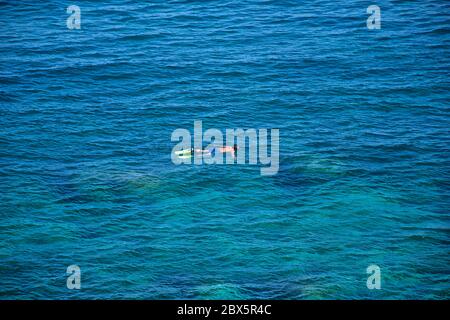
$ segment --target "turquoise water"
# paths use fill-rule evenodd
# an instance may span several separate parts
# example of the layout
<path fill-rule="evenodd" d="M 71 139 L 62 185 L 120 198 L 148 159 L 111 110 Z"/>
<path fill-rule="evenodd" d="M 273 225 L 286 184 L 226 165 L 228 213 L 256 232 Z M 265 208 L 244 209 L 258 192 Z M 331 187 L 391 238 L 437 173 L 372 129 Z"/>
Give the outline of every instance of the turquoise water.
<path fill-rule="evenodd" d="M 51 299 L 177 299 L 182 298 L 217 299 L 273 298 L 280 299 L 449 299 L 450 189 L 449 135 L 450 5 L 445 1 L 377 1 L 382 13 L 381 30 L 366 29 L 368 1 L 156 1 L 147 4 L 128 1 L 78 1 L 72 2 L 81 8 L 81 30 L 67 30 L 66 1 L 49 1 L 45 5 L 30 1 L 0 1 L 0 298 Z M 172 131 L 179 127 L 193 130 L 193 120 L 203 120 L 203 128 L 280 128 L 280 170 L 276 176 L 261 176 L 258 165 L 174 165 L 170 159 Z M 81 266 L 81 291 L 66 288 L 66 268 L 73 264 Z M 381 268 L 381 290 L 366 289 L 366 268 L 373 263 Z"/>

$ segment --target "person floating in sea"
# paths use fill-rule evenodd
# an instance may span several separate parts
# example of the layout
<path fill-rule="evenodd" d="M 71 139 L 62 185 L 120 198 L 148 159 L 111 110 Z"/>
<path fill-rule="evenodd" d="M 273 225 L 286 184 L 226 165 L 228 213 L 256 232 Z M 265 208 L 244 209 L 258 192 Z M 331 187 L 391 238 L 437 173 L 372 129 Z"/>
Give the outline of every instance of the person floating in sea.
<path fill-rule="evenodd" d="M 217 151 L 223 153 L 228 153 L 228 152 L 232 154 L 233 158 L 235 159 L 238 148 L 237 144 L 233 144 L 235 145 L 231 147 L 232 146 L 216 147 L 212 148 L 210 152 L 213 157 L 215 153 Z"/>
<path fill-rule="evenodd" d="M 235 158 L 237 150 L 239 149 L 237 145 L 235 143 L 234 146 L 214 147 L 209 150 L 207 149 L 198 149 L 192 148 L 184 150 L 178 151 L 175 153 L 179 156 L 185 157 L 188 156 L 194 156 L 194 154 L 209 154 L 212 156 L 214 156 L 216 152 L 227 153 L 231 153 L 233 157 L 234 158 Z"/>
<path fill-rule="evenodd" d="M 200 149 L 190 148 L 191 149 L 186 149 L 178 151 L 175 152 L 176 155 L 181 156 L 192 156 L 195 154 L 201 153 L 205 153 L 209 154 L 211 152 L 208 150 L 204 150 Z"/>

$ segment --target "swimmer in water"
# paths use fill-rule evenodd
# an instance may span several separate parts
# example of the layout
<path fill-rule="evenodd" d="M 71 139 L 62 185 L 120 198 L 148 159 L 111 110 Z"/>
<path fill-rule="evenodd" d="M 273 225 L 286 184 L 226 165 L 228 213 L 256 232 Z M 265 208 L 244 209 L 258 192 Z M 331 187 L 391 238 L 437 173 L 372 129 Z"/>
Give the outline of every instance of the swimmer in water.
<path fill-rule="evenodd" d="M 209 150 L 197 149 L 191 148 L 191 155 L 194 155 L 194 153 L 207 153 L 207 154 L 211 152 Z"/>
<path fill-rule="evenodd" d="M 235 143 L 233 147 L 229 146 L 220 147 L 216 147 L 212 149 L 211 148 L 210 154 L 214 156 L 215 152 L 218 151 L 222 153 L 226 153 L 228 152 L 232 154 L 233 158 L 237 157 L 236 156 L 236 153 L 239 148 L 238 147 Z"/>
<path fill-rule="evenodd" d="M 208 150 L 197 149 L 190 147 L 192 148 L 177 151 L 174 153 L 180 157 L 194 156 L 196 154 L 201 154 L 205 153 L 208 154 L 211 152 Z"/>
<path fill-rule="evenodd" d="M 213 156 L 215 155 L 215 152 L 227 153 L 231 153 L 233 157 L 234 158 L 235 158 L 237 150 L 239 149 L 237 145 L 235 143 L 233 147 L 229 146 L 219 147 L 213 147 L 213 148 L 209 150 L 205 149 L 198 149 L 192 148 L 184 150 L 183 150 L 177 154 L 180 156 L 185 156 L 190 153 L 190 156 L 194 156 L 196 154 L 209 154 Z"/>

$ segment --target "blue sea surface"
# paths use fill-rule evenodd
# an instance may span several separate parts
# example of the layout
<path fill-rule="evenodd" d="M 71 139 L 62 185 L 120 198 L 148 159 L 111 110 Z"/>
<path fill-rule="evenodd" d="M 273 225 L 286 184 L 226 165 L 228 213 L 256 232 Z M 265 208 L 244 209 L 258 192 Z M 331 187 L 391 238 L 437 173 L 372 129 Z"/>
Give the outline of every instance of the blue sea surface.
<path fill-rule="evenodd" d="M 450 299 L 450 77 L 450 1 L 407 1 L 255 0 L 193 1 L 22 1 L 0 1 L 0 299 Z M 193 131 L 194 120 L 203 120 L 203 128 L 280 128 L 280 167 L 277 175 L 261 177 L 259 165 L 173 165 L 171 133 L 179 127 Z M 66 268 L 72 264 L 81 267 L 81 290 L 68 290 Z M 81 30 L 68 30 L 66 8 L 72 4 L 81 8 Z M 381 7 L 381 30 L 369 30 L 366 25 L 368 5 Z M 369 264 L 381 268 L 381 289 L 369 290 L 366 284 Z"/>

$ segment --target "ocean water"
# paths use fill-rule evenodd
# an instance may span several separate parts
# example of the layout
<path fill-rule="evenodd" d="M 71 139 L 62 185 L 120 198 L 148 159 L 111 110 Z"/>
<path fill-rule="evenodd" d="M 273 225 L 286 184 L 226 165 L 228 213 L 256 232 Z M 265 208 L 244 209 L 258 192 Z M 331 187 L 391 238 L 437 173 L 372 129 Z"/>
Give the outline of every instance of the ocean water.
<path fill-rule="evenodd" d="M 449 114 L 450 28 L 450 3 L 446 1 L 335 1 L 327 0 L 245 1 L 73 1 L 0 1 L 0 298 L 5 299 L 408 299 L 450 299 L 450 199 Z M 261 177 L 259 165 L 173 165 L 171 133 L 178 128 L 193 130 L 194 120 L 203 120 L 203 128 L 280 128 L 280 167 L 277 175 Z M 381 30 L 368 30 L 366 8 L 373 3 L 381 7 Z M 373 263 L 381 268 L 381 290 L 368 290 L 366 268 Z M 81 8 L 81 30 L 69 30 L 66 24 L 69 3 Z M 68 290 L 66 268 L 77 264 L 81 270 L 81 290 Z"/>

